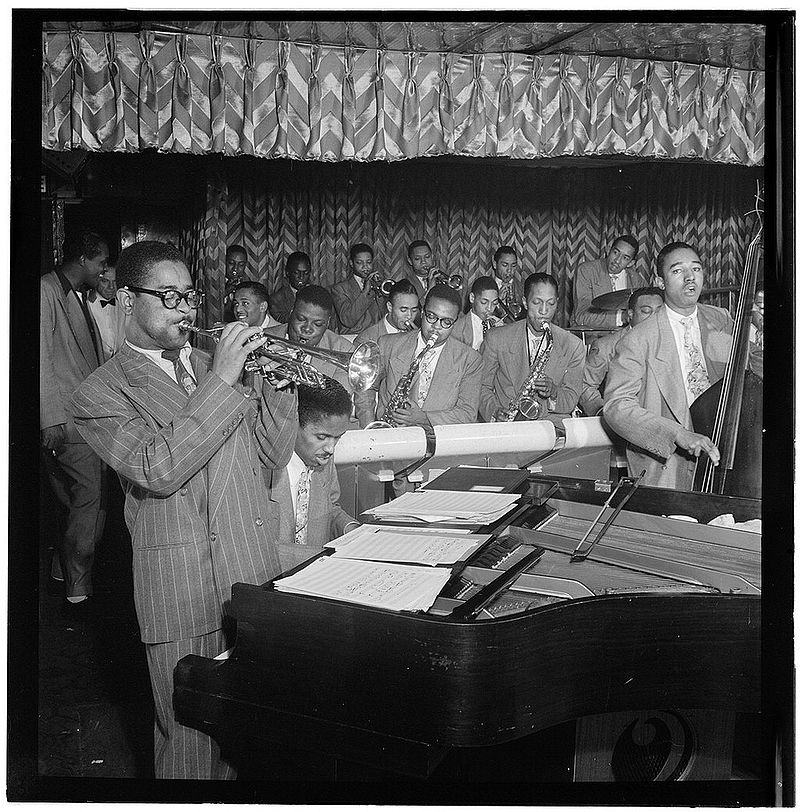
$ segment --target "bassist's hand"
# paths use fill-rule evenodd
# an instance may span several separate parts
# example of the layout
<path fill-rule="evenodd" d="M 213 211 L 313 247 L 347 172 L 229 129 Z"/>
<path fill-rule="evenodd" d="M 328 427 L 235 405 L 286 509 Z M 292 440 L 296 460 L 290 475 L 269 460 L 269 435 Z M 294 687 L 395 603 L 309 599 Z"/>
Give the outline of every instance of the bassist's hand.
<path fill-rule="evenodd" d="M 701 453 L 705 452 L 709 457 L 715 466 L 720 462 L 720 453 L 718 449 L 711 440 L 707 436 L 687 430 L 681 427 L 676 438 L 676 444 L 696 457 L 699 457 Z"/>

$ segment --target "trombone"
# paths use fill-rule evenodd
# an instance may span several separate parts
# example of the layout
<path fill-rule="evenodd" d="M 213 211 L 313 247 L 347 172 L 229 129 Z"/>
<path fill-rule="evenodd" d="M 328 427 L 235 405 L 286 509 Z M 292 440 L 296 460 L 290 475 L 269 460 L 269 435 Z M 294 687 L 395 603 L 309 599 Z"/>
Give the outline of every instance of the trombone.
<path fill-rule="evenodd" d="M 463 285 L 463 277 L 458 274 L 449 275 L 435 267 L 429 273 L 429 288 L 437 284 L 442 284 L 450 287 L 454 289 L 461 289 Z"/>
<path fill-rule="evenodd" d="M 256 348 L 248 357 L 244 367 L 245 371 L 271 375 L 281 380 L 287 380 L 317 388 L 325 388 L 328 377 L 311 365 L 310 357 L 326 361 L 347 372 L 351 387 L 356 391 L 362 391 L 371 387 L 381 372 L 381 358 L 377 343 L 373 341 L 367 341 L 360 344 L 351 352 L 310 347 L 302 343 L 273 336 L 261 330 L 250 341 L 269 336 L 269 344 Z M 219 324 L 209 328 L 198 328 L 186 320 L 178 324 L 180 330 L 210 337 L 217 342 L 225 324 Z M 279 363 L 278 367 L 265 373 L 258 361 L 259 356 Z"/>

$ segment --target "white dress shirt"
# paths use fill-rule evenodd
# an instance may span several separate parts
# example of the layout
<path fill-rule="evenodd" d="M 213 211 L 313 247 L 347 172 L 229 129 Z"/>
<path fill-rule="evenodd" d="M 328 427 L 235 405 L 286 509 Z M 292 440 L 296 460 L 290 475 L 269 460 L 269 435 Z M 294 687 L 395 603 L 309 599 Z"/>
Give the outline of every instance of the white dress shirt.
<path fill-rule="evenodd" d="M 383 321 L 388 334 L 393 334 L 401 331 L 388 321 L 388 316 L 384 316 Z"/>
<path fill-rule="evenodd" d="M 118 332 L 117 330 L 118 320 L 121 316 L 118 305 L 101 304 L 105 301 L 98 295 L 92 300 L 87 299 L 87 305 L 97 325 L 101 342 L 106 360 L 113 356 L 117 349 Z"/>
<path fill-rule="evenodd" d="M 474 311 L 470 310 L 469 312 L 472 328 L 472 348 L 477 351 L 482 345 L 484 336 L 483 331 L 483 321 L 476 315 Z"/>
<path fill-rule="evenodd" d="M 126 340 L 126 344 L 132 349 L 138 352 L 148 358 L 171 377 L 174 382 L 179 383 L 177 379 L 172 361 L 163 358 L 161 349 L 154 350 L 141 348 L 132 344 Z M 179 359 L 187 371 L 195 378 L 195 374 L 190 362 L 191 350 L 191 346 L 187 343 L 181 350 Z"/>
<path fill-rule="evenodd" d="M 623 269 L 619 274 L 615 275 L 609 274 L 613 291 L 622 290 L 628 287 L 628 278 L 627 271 Z M 623 325 L 623 310 L 627 308 L 623 308 L 622 310 L 617 310 L 616 315 L 616 326 L 619 327 Z"/>
<path fill-rule="evenodd" d="M 267 313 L 261 325 L 262 329 L 275 326 L 281 323 L 272 317 L 268 310 Z"/>
<path fill-rule="evenodd" d="M 683 384 L 687 399 L 687 403 L 691 405 L 696 397 L 690 390 L 688 382 L 688 364 L 684 344 L 684 325 L 680 322 L 685 318 L 691 319 L 690 335 L 702 358 L 704 366 L 708 368 L 706 363 L 697 316 L 697 307 L 690 316 L 683 316 L 665 305 L 665 309 L 674 338 L 680 363 Z"/>
<path fill-rule="evenodd" d="M 293 451 L 292 456 L 286 467 L 293 508 L 293 512 L 296 516 L 297 491 L 299 480 L 302 473 L 307 467 L 300 457 Z"/>
<path fill-rule="evenodd" d="M 425 357 L 427 359 L 426 364 L 430 370 L 432 376 L 435 371 L 437 365 L 444 345 L 444 343 L 430 350 Z M 425 342 L 420 331 L 418 335 L 418 339 L 415 351 L 415 357 L 421 352 L 425 346 Z"/>

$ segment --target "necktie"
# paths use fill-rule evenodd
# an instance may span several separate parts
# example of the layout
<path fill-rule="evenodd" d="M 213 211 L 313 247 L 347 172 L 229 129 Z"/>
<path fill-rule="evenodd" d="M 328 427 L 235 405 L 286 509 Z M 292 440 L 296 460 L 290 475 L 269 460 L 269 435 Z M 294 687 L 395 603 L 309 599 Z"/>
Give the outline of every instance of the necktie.
<path fill-rule="evenodd" d="M 109 305 L 114 306 L 116 306 L 116 298 L 111 298 L 113 299 L 105 300 L 100 299 L 101 309 L 104 308 Z"/>
<path fill-rule="evenodd" d="M 708 388 L 710 384 L 706 368 L 701 354 L 692 337 L 691 330 L 692 321 L 689 317 L 680 320 L 684 328 L 684 351 L 687 367 L 687 381 L 689 390 L 695 399 Z"/>
<path fill-rule="evenodd" d="M 163 358 L 172 362 L 177 380 L 189 396 L 197 389 L 196 382 L 193 377 L 184 366 L 180 359 L 181 350 L 164 350 L 161 354 Z"/>
<path fill-rule="evenodd" d="M 612 292 L 621 289 L 619 288 L 621 278 L 621 274 L 609 274 L 612 288 Z"/>
<path fill-rule="evenodd" d="M 298 481 L 295 513 L 296 519 L 296 525 L 294 542 L 297 544 L 306 544 L 307 527 L 308 519 L 308 510 L 310 490 L 310 469 L 306 466 L 301 473 Z"/>
<path fill-rule="evenodd" d="M 428 393 L 433 374 L 433 367 L 432 363 L 433 355 L 429 350 L 422 359 L 420 366 L 418 385 L 417 402 L 418 406 L 422 408 Z"/>
<path fill-rule="evenodd" d="M 488 319 L 484 319 L 482 323 L 483 336 L 485 336 L 488 331 L 491 327 L 491 321 Z"/>

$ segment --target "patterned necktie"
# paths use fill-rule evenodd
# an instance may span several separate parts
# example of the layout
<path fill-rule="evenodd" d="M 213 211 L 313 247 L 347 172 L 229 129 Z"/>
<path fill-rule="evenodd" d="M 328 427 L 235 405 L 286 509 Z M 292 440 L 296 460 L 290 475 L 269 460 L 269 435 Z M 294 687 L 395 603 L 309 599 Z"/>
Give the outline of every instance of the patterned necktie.
<path fill-rule="evenodd" d="M 311 471 L 305 466 L 298 479 L 295 511 L 296 521 L 296 525 L 294 543 L 305 545 L 306 541 L 308 517 L 308 510 L 310 490 L 310 477 Z"/>
<path fill-rule="evenodd" d="M 618 274 L 609 274 L 610 279 L 612 288 L 612 292 L 620 289 L 621 277 L 621 273 Z"/>
<path fill-rule="evenodd" d="M 429 350 L 422 359 L 419 370 L 417 401 L 418 406 L 422 408 L 428 393 L 433 374 L 433 367 L 432 363 L 433 357 L 433 353 Z"/>
<path fill-rule="evenodd" d="M 687 368 L 687 381 L 689 390 L 695 399 L 708 388 L 710 384 L 706 368 L 701 354 L 692 337 L 691 331 L 692 319 L 683 317 L 680 321 L 684 328 L 684 352 Z"/>
<path fill-rule="evenodd" d="M 197 385 L 195 380 L 182 363 L 180 359 L 181 350 L 164 350 L 161 354 L 163 358 L 172 362 L 174 368 L 177 381 L 181 385 L 189 396 L 196 390 Z"/>
<path fill-rule="evenodd" d="M 484 337 L 491 327 L 491 321 L 488 319 L 486 319 L 482 321 L 482 325 L 483 335 Z"/>

